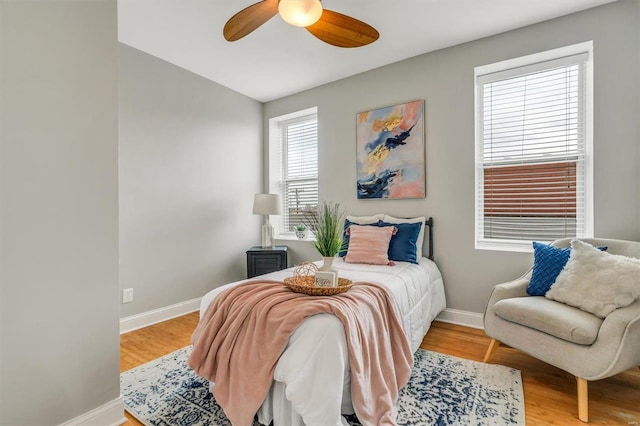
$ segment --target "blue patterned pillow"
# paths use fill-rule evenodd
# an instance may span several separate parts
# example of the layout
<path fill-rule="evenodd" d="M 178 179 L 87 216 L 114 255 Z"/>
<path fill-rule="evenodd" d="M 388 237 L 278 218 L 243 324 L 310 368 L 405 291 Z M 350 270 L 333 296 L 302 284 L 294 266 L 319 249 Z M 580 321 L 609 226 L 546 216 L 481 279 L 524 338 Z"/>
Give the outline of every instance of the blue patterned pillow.
<path fill-rule="evenodd" d="M 348 227 L 353 223 L 347 219 L 345 219 L 344 224 L 342 238 L 342 245 L 338 254 L 338 257 L 342 257 L 346 256 L 348 249 L 350 239 L 350 235 L 347 232 Z"/>
<path fill-rule="evenodd" d="M 553 284 L 560 273 L 568 261 L 571 253 L 571 247 L 560 248 L 545 244 L 533 242 L 534 254 L 534 262 L 531 280 L 527 287 L 527 294 L 534 296 L 544 296 Z M 602 251 L 606 251 L 608 247 L 597 247 Z"/>

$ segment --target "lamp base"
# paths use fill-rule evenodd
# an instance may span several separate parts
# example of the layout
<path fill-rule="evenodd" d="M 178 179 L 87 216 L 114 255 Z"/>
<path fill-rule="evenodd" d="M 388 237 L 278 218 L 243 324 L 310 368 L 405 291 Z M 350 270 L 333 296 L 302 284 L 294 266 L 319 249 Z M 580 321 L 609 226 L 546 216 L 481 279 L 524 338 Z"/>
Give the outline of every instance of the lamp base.
<path fill-rule="evenodd" d="M 274 247 L 273 231 L 273 227 L 270 223 L 266 222 L 262 227 L 262 247 L 265 248 L 270 248 Z"/>

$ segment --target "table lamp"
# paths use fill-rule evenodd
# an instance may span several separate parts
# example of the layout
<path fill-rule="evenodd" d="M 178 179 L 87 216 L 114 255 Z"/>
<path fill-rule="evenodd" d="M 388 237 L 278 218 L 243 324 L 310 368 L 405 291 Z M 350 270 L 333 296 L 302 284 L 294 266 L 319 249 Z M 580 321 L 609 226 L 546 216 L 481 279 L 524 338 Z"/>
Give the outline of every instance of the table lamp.
<path fill-rule="evenodd" d="M 277 215 L 281 214 L 281 207 L 279 197 L 277 194 L 255 194 L 253 208 L 253 214 L 260 214 L 266 216 L 266 221 L 262 227 L 262 248 L 274 247 L 273 231 L 273 227 L 269 222 L 269 215 Z"/>

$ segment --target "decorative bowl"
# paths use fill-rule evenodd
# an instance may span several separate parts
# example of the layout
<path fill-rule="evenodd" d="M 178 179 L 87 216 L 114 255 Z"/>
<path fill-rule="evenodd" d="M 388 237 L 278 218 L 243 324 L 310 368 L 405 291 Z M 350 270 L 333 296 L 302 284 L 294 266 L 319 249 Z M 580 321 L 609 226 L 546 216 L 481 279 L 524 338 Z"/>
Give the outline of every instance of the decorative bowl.
<path fill-rule="evenodd" d="M 315 276 L 295 276 L 293 277 L 284 278 L 284 284 L 293 291 L 299 293 L 316 296 L 327 296 L 339 294 L 348 291 L 353 286 L 353 282 L 351 280 L 344 278 L 338 278 L 338 287 L 315 287 Z"/>

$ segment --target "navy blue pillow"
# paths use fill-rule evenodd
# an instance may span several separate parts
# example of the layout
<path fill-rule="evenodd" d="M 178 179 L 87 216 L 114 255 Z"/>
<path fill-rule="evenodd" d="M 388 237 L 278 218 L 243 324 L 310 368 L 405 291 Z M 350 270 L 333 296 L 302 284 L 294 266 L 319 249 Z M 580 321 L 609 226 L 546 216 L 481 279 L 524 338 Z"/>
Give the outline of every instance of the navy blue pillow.
<path fill-rule="evenodd" d="M 422 223 L 390 223 L 379 221 L 377 225 L 381 227 L 394 226 L 397 228 L 397 233 L 391 237 L 388 253 L 388 260 L 410 262 L 416 264 L 418 263 L 417 255 L 417 241 L 419 233 L 421 229 Z"/>
<path fill-rule="evenodd" d="M 527 287 L 527 294 L 534 296 L 544 296 L 556 280 L 556 279 L 570 258 L 571 251 L 571 247 L 560 248 L 545 244 L 533 242 L 534 254 L 534 262 L 531 280 Z M 602 251 L 606 251 L 608 247 L 597 247 Z"/>

